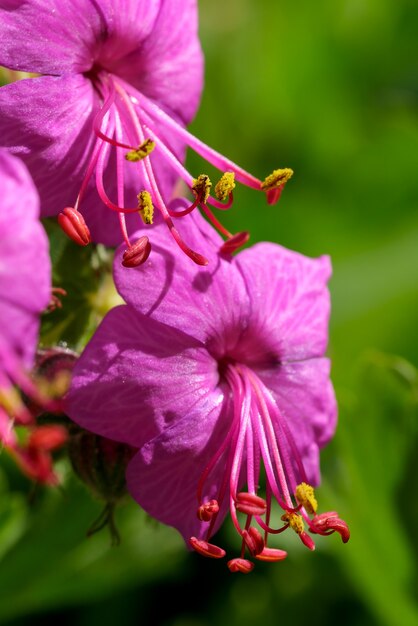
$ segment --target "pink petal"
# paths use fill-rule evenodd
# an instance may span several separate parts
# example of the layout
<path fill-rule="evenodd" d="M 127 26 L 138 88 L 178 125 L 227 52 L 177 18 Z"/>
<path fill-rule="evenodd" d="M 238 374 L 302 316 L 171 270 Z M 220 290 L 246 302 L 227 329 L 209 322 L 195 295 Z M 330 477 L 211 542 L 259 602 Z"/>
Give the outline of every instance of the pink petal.
<path fill-rule="evenodd" d="M 39 201 L 35 188 L 23 163 L 3 150 L 0 153 L 0 183 L 2 192 L 0 218 L 0 319 L 3 349 L 6 345 L 22 358 L 27 367 L 31 364 L 35 348 L 39 326 L 39 315 L 49 304 L 51 285 L 51 272 L 47 237 L 38 219 Z"/>
<path fill-rule="evenodd" d="M 72 206 L 77 196 L 87 165 L 94 141 L 92 131 L 92 115 L 94 107 L 98 107 L 98 100 L 89 81 L 82 76 L 68 76 L 62 77 L 45 77 L 23 80 L 6 86 L 0 89 L 0 106 L 2 113 L 0 120 L 0 133 L 3 145 L 8 147 L 26 163 L 37 187 L 41 198 L 42 216 L 57 215 L 65 206 Z"/>
<path fill-rule="evenodd" d="M 205 397 L 210 389 L 215 389 L 219 378 L 216 365 L 198 341 L 183 332 L 142 316 L 129 306 L 119 306 L 108 313 L 84 351 L 74 369 L 73 378 L 68 400 L 68 414 L 75 422 L 97 434 L 139 447 L 177 420 L 190 413 L 193 406 L 200 398 Z"/>
<path fill-rule="evenodd" d="M 217 252 L 222 240 L 199 214 L 195 212 L 191 215 L 177 219 L 175 223 L 188 245 L 206 256 L 210 264 L 206 267 L 197 266 L 177 246 L 164 223 L 150 230 L 143 230 L 137 235 L 149 234 L 152 250 L 149 259 L 139 267 L 128 271 L 120 265 L 124 248 L 121 248 L 115 256 L 114 275 L 117 288 L 122 297 L 138 311 L 180 330 L 186 329 L 189 334 L 202 341 L 211 341 L 207 348 L 213 355 L 224 354 L 228 344 L 237 344 L 248 323 L 249 300 L 243 279 L 234 262 L 218 256 Z"/>
<path fill-rule="evenodd" d="M 123 59 L 125 67 L 120 66 L 119 74 L 144 94 L 162 104 L 170 111 L 176 113 L 184 123 L 190 122 L 199 104 L 203 83 L 203 58 L 197 32 L 197 4 L 195 0 L 164 0 L 151 33 L 138 50 L 130 55 L 129 59 Z"/>
<path fill-rule="evenodd" d="M 260 337 L 264 335 L 272 348 L 276 349 L 281 361 L 299 360 L 323 355 L 327 346 L 329 311 L 329 293 L 326 285 L 331 273 L 329 257 L 323 256 L 314 260 L 271 243 L 261 243 L 243 251 L 236 257 L 237 264 L 243 274 L 248 292 L 251 299 L 253 323 L 257 320 Z"/>
<path fill-rule="evenodd" d="M 32 0 L 28 1 L 12 0 L 5 0 L 0 10 L 0 22 L 2 26 L 2 35 L 0 47 L 0 63 L 9 68 L 46 74 L 82 73 L 90 70 L 103 47 L 107 46 L 110 52 L 117 53 L 116 58 L 126 55 L 139 46 L 151 31 L 161 4 L 160 0 L 149 2 L 134 0 L 100 0 L 100 3 L 83 0 Z"/>
<path fill-rule="evenodd" d="M 176 527 L 183 536 L 186 542 L 193 536 L 203 538 L 209 526 L 208 522 L 201 522 L 197 516 L 198 505 L 197 492 L 199 480 L 207 464 L 217 451 L 225 437 L 230 421 L 228 404 L 224 400 L 222 394 L 213 392 L 201 398 L 182 420 L 176 422 L 155 439 L 144 445 L 128 466 L 127 481 L 129 492 L 148 513 L 163 523 Z M 220 463 L 211 475 L 204 493 L 205 500 L 217 498 L 223 467 Z M 215 532 L 222 522 L 229 504 L 228 495 L 218 515 Z"/>

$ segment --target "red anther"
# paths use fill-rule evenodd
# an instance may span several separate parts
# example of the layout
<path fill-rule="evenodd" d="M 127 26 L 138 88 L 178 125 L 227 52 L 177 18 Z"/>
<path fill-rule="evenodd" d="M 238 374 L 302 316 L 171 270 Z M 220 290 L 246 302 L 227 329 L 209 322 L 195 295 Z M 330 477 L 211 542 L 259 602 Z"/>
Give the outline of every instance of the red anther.
<path fill-rule="evenodd" d="M 122 266 L 129 268 L 136 267 L 144 263 L 148 258 L 151 251 L 151 245 L 147 236 L 141 236 L 135 244 L 130 247 L 131 248 L 126 249 L 123 255 Z"/>
<path fill-rule="evenodd" d="M 246 559 L 240 558 L 236 558 L 228 561 L 227 565 L 229 569 L 232 573 L 240 572 L 246 574 L 250 573 L 254 568 L 254 563 Z"/>
<path fill-rule="evenodd" d="M 209 262 L 207 258 L 202 255 L 194 251 L 190 250 L 187 254 L 192 259 L 195 264 L 202 266 L 207 266 Z"/>
<path fill-rule="evenodd" d="M 52 464 L 52 458 L 49 452 L 37 447 L 32 446 L 22 447 L 18 446 L 11 450 L 22 470 L 29 478 L 38 482 L 52 486 L 53 486 L 59 483 L 57 476 L 54 474 Z"/>
<path fill-rule="evenodd" d="M 207 557 L 220 559 L 224 557 L 226 553 L 223 549 L 213 544 L 211 544 L 203 540 L 200 540 L 195 537 L 192 537 L 188 540 L 191 547 L 200 554 Z"/>
<path fill-rule="evenodd" d="M 219 512 L 219 505 L 217 501 L 213 499 L 208 502 L 204 503 L 198 508 L 197 515 L 200 521 L 207 522 L 211 520 L 213 516 Z"/>
<path fill-rule="evenodd" d="M 220 254 L 231 254 L 245 244 L 249 239 L 250 235 L 248 231 L 244 231 L 235 234 L 224 242 L 224 244 L 220 248 Z"/>
<path fill-rule="evenodd" d="M 267 507 L 266 501 L 262 498 L 253 494 L 245 492 L 241 492 L 236 495 L 235 505 L 237 510 L 248 515 L 256 516 L 260 516 L 265 514 Z"/>
<path fill-rule="evenodd" d="M 287 557 L 287 552 L 283 550 L 265 547 L 261 553 L 257 554 L 255 558 L 262 561 L 271 562 L 277 562 L 283 560 Z"/>
<path fill-rule="evenodd" d="M 272 205 L 276 204 L 279 200 L 284 187 L 284 185 L 282 185 L 282 186 L 271 189 L 270 190 L 266 192 L 267 200 L 268 205 Z"/>
<path fill-rule="evenodd" d="M 256 556 L 261 553 L 264 549 L 265 545 L 264 540 L 262 536 L 258 530 L 254 527 L 249 527 L 248 530 L 243 530 L 242 535 L 244 541 L 246 545 L 252 556 Z"/>
<path fill-rule="evenodd" d="M 81 213 L 72 207 L 66 207 L 58 216 L 58 222 L 63 231 L 66 233 L 69 238 L 79 245 L 85 246 L 92 242 L 89 229 Z"/>
<path fill-rule="evenodd" d="M 337 512 L 332 511 L 317 515 L 312 519 L 310 527 L 310 532 L 324 535 L 326 534 L 330 534 L 335 531 L 339 533 L 342 539 L 343 543 L 347 543 L 350 538 L 350 531 L 348 525 L 344 520 L 340 519 Z"/>
<path fill-rule="evenodd" d="M 304 544 L 308 549 L 312 551 L 315 550 L 315 544 L 311 537 L 304 531 L 299 534 L 300 538 Z"/>
<path fill-rule="evenodd" d="M 63 289 L 59 287 L 52 287 L 51 292 L 50 302 L 49 303 L 47 309 L 48 312 L 52 312 L 58 308 L 62 308 L 62 303 L 59 297 L 60 296 L 67 296 L 67 292 Z"/>
<path fill-rule="evenodd" d="M 44 426 L 40 426 L 34 429 L 29 437 L 28 448 L 31 448 L 46 451 L 50 451 L 60 447 L 68 440 L 68 432 L 64 427 L 57 425 L 46 425 Z"/>

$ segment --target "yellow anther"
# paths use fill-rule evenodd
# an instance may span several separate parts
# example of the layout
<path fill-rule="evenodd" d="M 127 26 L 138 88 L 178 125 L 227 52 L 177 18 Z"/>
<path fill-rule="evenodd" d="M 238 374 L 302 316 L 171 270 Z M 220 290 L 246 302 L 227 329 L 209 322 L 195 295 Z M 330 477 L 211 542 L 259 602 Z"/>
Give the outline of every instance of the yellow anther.
<path fill-rule="evenodd" d="M 65 371 L 61 371 L 56 374 L 53 379 L 49 381 L 45 377 L 41 376 L 34 377 L 34 382 L 36 386 L 38 394 L 46 400 L 56 398 L 60 398 L 68 391 L 71 380 L 71 376 L 69 372 Z"/>
<path fill-rule="evenodd" d="M 125 159 L 131 162 L 137 162 L 141 160 L 147 156 L 152 152 L 155 147 L 155 143 L 150 139 L 146 139 L 136 150 L 132 150 L 125 155 Z"/>
<path fill-rule="evenodd" d="M 153 223 L 154 208 L 153 205 L 150 193 L 147 191 L 142 191 L 137 195 L 138 201 L 138 207 L 140 215 L 144 223 L 148 225 Z"/>
<path fill-rule="evenodd" d="M 297 534 L 301 534 L 304 530 L 304 523 L 302 518 L 299 514 L 291 512 L 287 512 L 281 516 L 281 520 L 289 524 L 289 525 Z"/>
<path fill-rule="evenodd" d="M 18 392 L 15 388 L 10 387 L 9 389 L 0 389 L 0 407 L 3 408 L 7 415 L 12 416 L 16 416 L 23 406 L 21 398 Z"/>
<path fill-rule="evenodd" d="M 304 482 L 303 482 L 296 487 L 295 495 L 298 502 L 304 507 L 308 513 L 315 514 L 318 506 L 317 501 L 315 497 L 314 490 L 312 486 Z"/>
<path fill-rule="evenodd" d="M 218 200 L 223 201 L 227 199 L 232 192 L 235 187 L 235 174 L 232 172 L 225 172 L 222 176 L 218 182 L 215 187 L 215 194 Z"/>
<path fill-rule="evenodd" d="M 209 176 L 205 175 L 206 174 L 202 174 L 198 176 L 198 178 L 193 180 L 192 190 L 199 202 L 206 203 L 209 196 L 212 185 Z"/>
<path fill-rule="evenodd" d="M 293 170 L 289 168 L 284 168 L 275 170 L 270 175 L 265 178 L 264 182 L 262 182 L 261 187 L 262 190 L 267 191 L 281 186 L 285 184 L 293 175 Z"/>

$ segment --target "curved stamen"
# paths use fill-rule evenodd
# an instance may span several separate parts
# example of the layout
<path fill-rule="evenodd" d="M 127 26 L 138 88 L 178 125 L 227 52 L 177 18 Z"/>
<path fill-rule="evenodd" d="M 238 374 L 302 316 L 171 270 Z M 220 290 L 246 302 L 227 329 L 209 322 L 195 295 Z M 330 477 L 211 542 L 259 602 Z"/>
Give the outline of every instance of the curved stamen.
<path fill-rule="evenodd" d="M 112 81 L 107 79 L 106 86 L 102 84 L 101 94 L 104 99 L 104 103 L 96 114 L 93 121 L 93 130 L 96 136 L 106 142 L 115 147 L 119 147 L 131 150 L 133 150 L 133 147 L 118 140 L 116 140 L 109 136 L 103 131 L 102 127 L 104 124 L 104 119 L 107 113 L 115 102 L 115 89 Z"/>
<path fill-rule="evenodd" d="M 192 188 L 193 184 L 194 178 L 161 139 L 155 130 L 152 126 L 152 119 L 143 110 L 141 114 L 145 122 L 143 126 L 146 132 L 156 144 L 161 154 L 173 168 L 176 172 L 184 181 L 189 188 Z M 213 196 L 209 195 L 206 202 L 221 210 L 226 210 L 230 208 L 233 202 L 233 195 L 231 191 L 227 202 L 221 202 L 215 199 Z"/>
<path fill-rule="evenodd" d="M 169 214 L 159 190 L 150 161 L 148 158 L 139 161 L 139 165 L 143 167 L 143 171 L 145 179 L 149 184 L 158 207 L 162 215 L 163 219 L 168 227 L 171 234 L 182 251 L 197 264 L 204 266 L 208 264 L 208 260 L 204 257 L 187 246 L 176 229 Z M 137 135 L 139 145 L 145 142 L 145 137 L 140 122 L 130 99 L 124 89 L 119 86 L 117 81 L 115 81 L 115 87 L 128 113 L 130 120 Z"/>
<path fill-rule="evenodd" d="M 138 207 L 132 208 L 125 208 L 122 206 L 113 203 L 108 196 L 104 187 L 104 169 L 106 164 L 110 146 L 102 143 L 98 152 L 98 155 L 96 171 L 96 185 L 98 193 L 103 203 L 110 209 L 120 214 L 124 213 L 128 214 L 133 213 L 138 213 Z M 118 149 L 117 151 L 117 183 L 118 195 L 120 195 L 121 179 L 123 184 L 123 162 Z M 116 112 L 111 117 L 111 119 L 107 127 L 111 132 L 115 132 L 116 122 Z M 127 242 L 125 235 L 124 237 L 125 241 Z"/>
<path fill-rule="evenodd" d="M 221 171 L 233 171 L 239 181 L 248 186 L 258 190 L 261 190 L 261 181 L 250 174 L 230 160 L 195 137 L 174 120 L 167 114 L 154 102 L 149 99 L 123 80 L 118 78 L 118 83 L 123 86 L 127 93 L 134 97 L 140 105 L 153 119 L 158 121 L 162 125 L 171 130 L 197 153 L 214 166 Z"/>

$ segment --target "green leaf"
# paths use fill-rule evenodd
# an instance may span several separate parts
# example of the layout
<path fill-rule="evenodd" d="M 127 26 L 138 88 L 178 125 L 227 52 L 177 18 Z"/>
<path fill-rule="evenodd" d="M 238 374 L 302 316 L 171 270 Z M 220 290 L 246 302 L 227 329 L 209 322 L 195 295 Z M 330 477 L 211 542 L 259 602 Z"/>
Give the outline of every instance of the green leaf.
<path fill-rule="evenodd" d="M 335 551 L 357 590 L 382 623 L 388 626 L 414 626 L 418 621 L 418 613 L 413 601 L 412 589 L 407 587 L 417 572 L 415 563 L 411 520 L 417 513 L 413 491 L 415 476 L 410 475 L 410 462 L 417 437 L 418 397 L 418 373 L 412 365 L 398 357 L 371 352 L 362 362 L 355 394 L 346 396 L 341 403 L 339 432 L 333 445 L 334 457 L 343 461 L 324 468 L 329 480 L 325 480 L 321 504 L 338 511 L 349 524 L 352 534 L 350 542 L 346 547 L 339 546 Z"/>
<path fill-rule="evenodd" d="M 179 536 L 172 530 L 147 524 L 144 514 L 132 500 L 124 504 L 116 514 L 116 519 L 122 538 L 121 546 L 113 547 L 107 529 L 87 539 L 86 532 L 103 505 L 93 501 L 84 488 L 76 481 L 71 481 L 62 492 L 55 490 L 43 493 L 31 513 L 27 530 L 17 539 L 16 529 L 12 527 L 12 506 L 8 512 L 9 522 L 1 527 L 0 538 L 15 543 L 1 559 L 0 578 L 0 621 L 63 606 L 69 606 L 100 599 L 125 588 L 132 588 L 140 582 L 161 581 L 178 569 L 181 556 L 186 554 Z M 3 519 L 0 511 L 0 524 Z"/>

